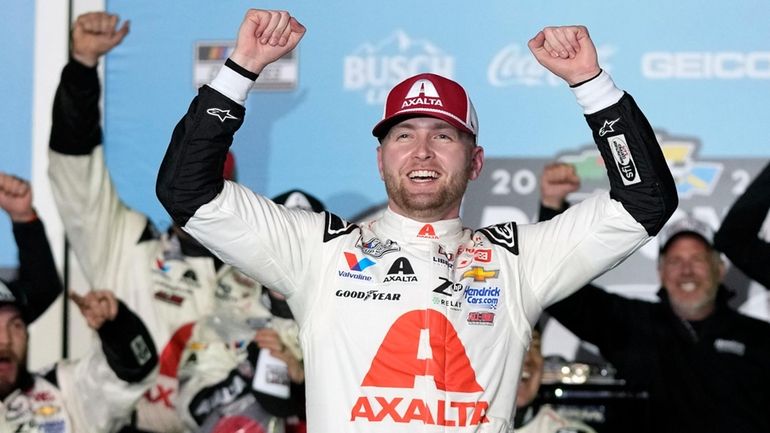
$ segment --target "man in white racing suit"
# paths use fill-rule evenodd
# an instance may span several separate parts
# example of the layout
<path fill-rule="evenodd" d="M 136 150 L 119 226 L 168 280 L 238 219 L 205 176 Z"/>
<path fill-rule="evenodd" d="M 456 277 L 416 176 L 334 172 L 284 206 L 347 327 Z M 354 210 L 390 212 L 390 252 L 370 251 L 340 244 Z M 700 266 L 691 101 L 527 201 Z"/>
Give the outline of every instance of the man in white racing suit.
<path fill-rule="evenodd" d="M 84 357 L 73 361 L 61 361 L 48 371 L 40 374 L 26 370 L 26 358 L 28 338 L 26 318 L 30 304 L 23 302 L 23 294 L 15 294 L 0 282 L 0 431 L 9 432 L 113 433 L 130 422 L 134 405 L 154 381 L 158 359 L 156 351 L 148 332 L 139 318 L 108 291 L 93 291 L 83 296 L 71 294 L 90 327 L 97 332 L 100 342 L 91 348 Z"/>
<path fill-rule="evenodd" d="M 118 26 L 118 16 L 102 12 L 90 12 L 79 16 L 73 26 L 71 59 L 63 69 L 53 106 L 48 172 L 54 196 L 68 239 L 91 287 L 111 289 L 144 320 L 161 354 L 161 366 L 158 381 L 140 401 L 136 423 L 141 429 L 157 432 L 181 432 L 184 428 L 173 405 L 177 392 L 176 359 L 164 360 L 175 352 L 165 345 L 179 327 L 211 312 L 216 302 L 231 290 L 239 292 L 252 291 L 259 297 L 260 286 L 240 272 L 219 260 L 188 235 L 173 225 L 166 233 L 159 233 L 147 216 L 127 206 L 120 198 L 105 163 L 99 111 L 100 85 L 96 67 L 100 58 L 122 42 L 129 29 L 128 21 Z M 224 173 L 232 173 L 234 162 L 229 157 Z"/>
<path fill-rule="evenodd" d="M 464 228 L 458 214 L 467 182 L 478 177 L 483 166 L 483 149 L 475 143 L 479 127 L 471 101 L 460 84 L 435 74 L 418 74 L 396 85 L 387 96 L 384 118 L 372 131 L 381 143 L 377 149 L 378 168 L 388 193 L 388 208 L 379 220 L 353 225 L 332 214 L 286 209 L 221 176 L 222 162 L 245 113 L 244 103 L 249 89 L 264 67 L 295 48 L 306 29 L 286 11 L 251 10 L 245 14 L 233 53 L 210 86 L 203 86 L 175 130 L 158 177 L 157 195 L 176 222 L 219 257 L 286 296 L 298 323 L 305 362 L 308 430 L 319 432 L 509 432 L 522 360 L 529 344 L 531 326 L 543 309 L 623 260 L 657 233 L 678 204 L 674 184 L 652 130 L 631 97 L 615 87 L 609 75 L 599 68 L 595 48 L 584 26 L 548 27 L 528 42 L 537 60 L 572 86 L 608 168 L 612 191 L 595 195 L 551 222 L 520 227 L 511 222 L 474 230 Z"/>

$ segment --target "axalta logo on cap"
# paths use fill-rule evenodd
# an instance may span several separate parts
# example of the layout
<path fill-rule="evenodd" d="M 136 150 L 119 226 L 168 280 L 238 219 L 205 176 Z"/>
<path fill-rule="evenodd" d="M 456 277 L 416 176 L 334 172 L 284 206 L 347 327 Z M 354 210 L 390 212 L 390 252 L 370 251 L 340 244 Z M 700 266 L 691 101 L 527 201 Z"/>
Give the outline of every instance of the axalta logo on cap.
<path fill-rule="evenodd" d="M 450 79 L 436 74 L 424 73 L 410 77 L 398 84 L 390 91 L 386 100 L 383 118 L 372 130 L 373 136 L 382 137 L 386 134 L 390 127 L 406 116 L 426 116 L 444 120 L 457 129 L 478 136 L 478 119 L 472 103 L 466 91 L 461 85 Z"/>
<path fill-rule="evenodd" d="M 430 80 L 422 79 L 415 82 L 411 87 L 405 97 L 401 109 L 405 108 L 420 105 L 439 106 L 443 107 L 443 104 L 440 98 L 440 96 L 433 83 Z"/>

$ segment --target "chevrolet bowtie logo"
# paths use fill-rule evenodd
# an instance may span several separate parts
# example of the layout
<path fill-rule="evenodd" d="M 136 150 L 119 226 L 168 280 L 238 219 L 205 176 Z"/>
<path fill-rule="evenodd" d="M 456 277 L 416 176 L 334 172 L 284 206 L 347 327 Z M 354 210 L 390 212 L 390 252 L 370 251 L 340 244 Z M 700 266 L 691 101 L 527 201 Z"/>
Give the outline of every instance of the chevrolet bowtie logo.
<path fill-rule="evenodd" d="M 462 276 L 464 278 L 471 277 L 477 282 L 484 282 L 488 279 L 493 278 L 497 278 L 499 270 L 491 270 L 487 271 L 482 267 L 472 267 L 471 269 L 465 272 Z"/>

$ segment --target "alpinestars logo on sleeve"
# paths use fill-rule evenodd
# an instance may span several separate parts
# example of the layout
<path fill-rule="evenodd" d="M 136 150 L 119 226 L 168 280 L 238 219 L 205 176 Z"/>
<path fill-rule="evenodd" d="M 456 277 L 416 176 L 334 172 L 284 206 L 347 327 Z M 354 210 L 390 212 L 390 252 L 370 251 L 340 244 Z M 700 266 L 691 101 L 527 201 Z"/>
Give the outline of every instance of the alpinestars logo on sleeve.
<path fill-rule="evenodd" d="M 230 114 L 230 110 L 225 110 L 218 108 L 210 108 L 206 110 L 206 113 L 212 116 L 216 117 L 222 122 L 228 119 L 238 120 L 238 118 Z"/>
<path fill-rule="evenodd" d="M 600 137 L 604 137 L 607 133 L 615 132 L 613 128 L 613 125 L 621 119 L 619 118 L 610 121 L 609 120 L 605 120 L 603 125 L 600 129 L 598 133 Z"/>

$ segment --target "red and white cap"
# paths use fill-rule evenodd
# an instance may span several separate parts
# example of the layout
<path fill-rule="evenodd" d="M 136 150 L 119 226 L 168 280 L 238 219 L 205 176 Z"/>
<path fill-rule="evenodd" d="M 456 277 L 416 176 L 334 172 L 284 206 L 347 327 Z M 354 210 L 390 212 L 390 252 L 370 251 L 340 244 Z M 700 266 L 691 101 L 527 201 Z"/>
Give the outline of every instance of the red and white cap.
<path fill-rule="evenodd" d="M 423 73 L 408 78 L 395 86 L 389 93 L 385 103 L 383 119 L 373 128 L 372 132 L 375 137 L 383 137 L 393 125 L 407 118 L 427 116 L 444 120 L 460 130 L 478 136 L 478 119 L 472 103 L 465 89 L 459 84 L 447 78 L 431 73 Z"/>

